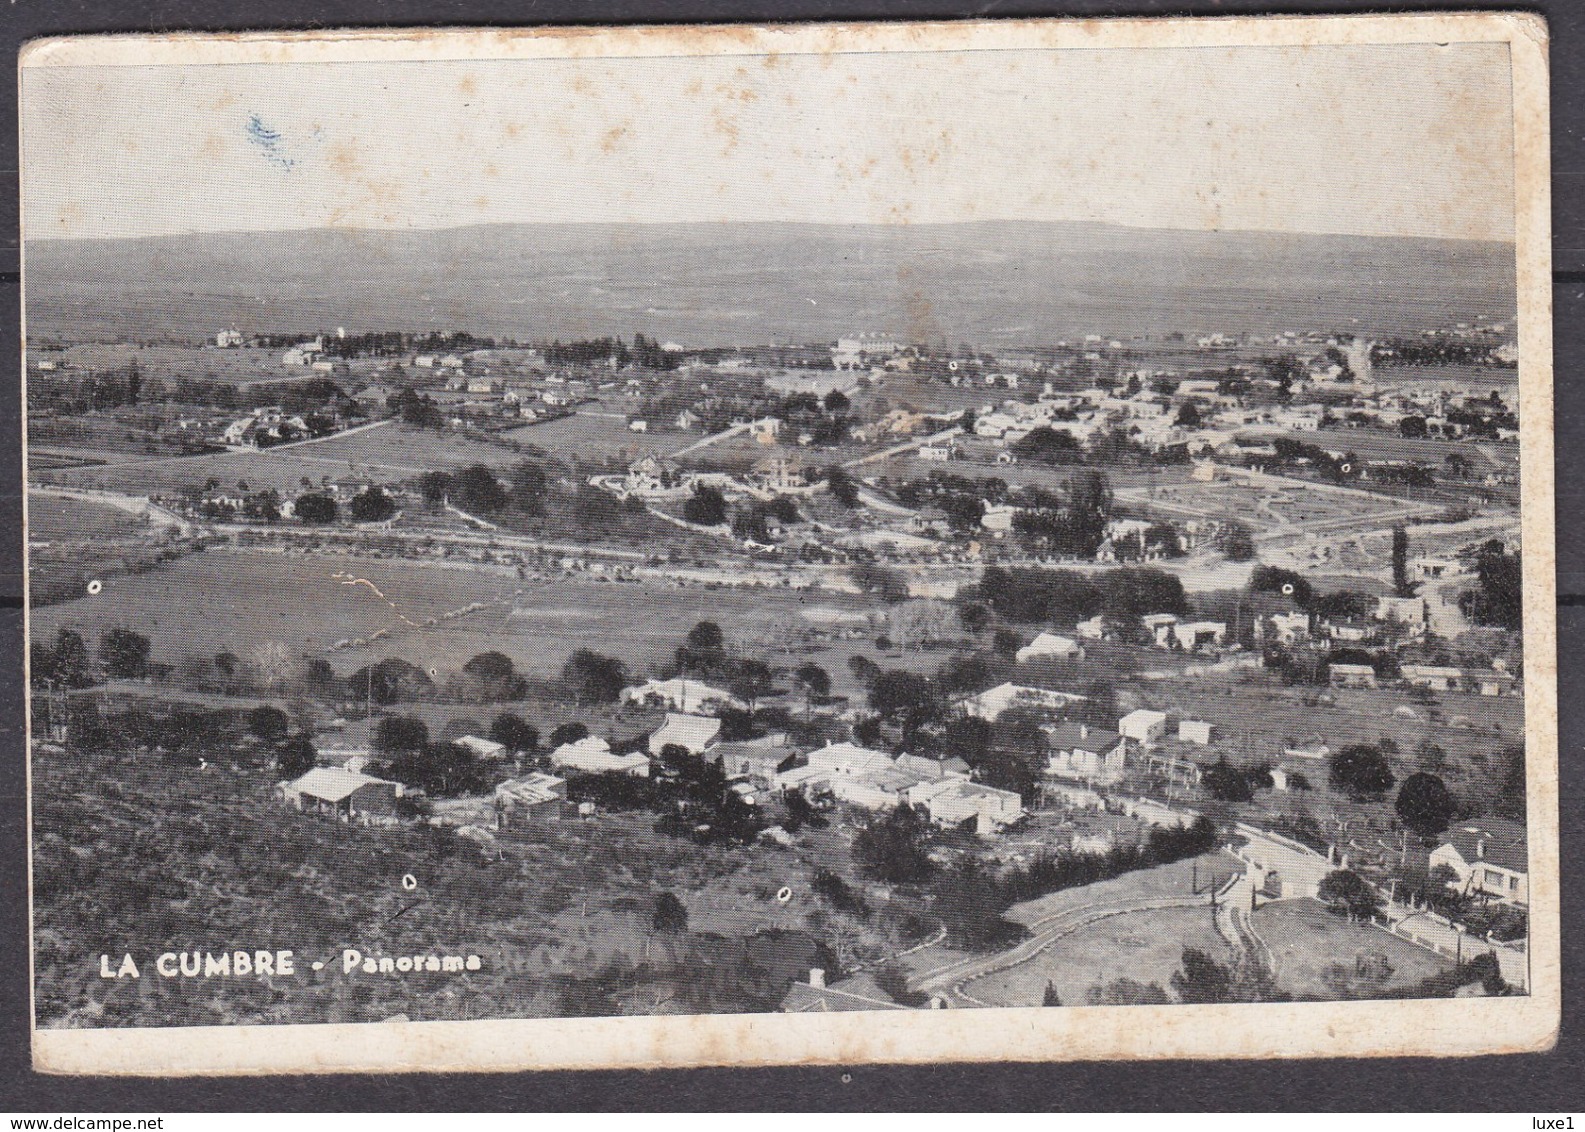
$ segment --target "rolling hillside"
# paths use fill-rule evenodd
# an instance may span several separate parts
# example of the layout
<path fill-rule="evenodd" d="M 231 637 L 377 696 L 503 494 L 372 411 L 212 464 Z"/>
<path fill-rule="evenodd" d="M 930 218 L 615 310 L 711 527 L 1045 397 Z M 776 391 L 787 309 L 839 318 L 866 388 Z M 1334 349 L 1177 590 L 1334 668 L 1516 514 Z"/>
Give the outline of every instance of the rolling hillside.
<path fill-rule="evenodd" d="M 231 324 L 250 332 L 290 332 L 341 325 L 353 329 L 467 329 L 476 334 L 526 338 L 645 333 L 694 345 L 826 340 L 861 330 L 884 331 L 918 341 L 1039 344 L 1091 333 L 1121 338 L 1173 330 L 1251 332 L 1331 327 L 1376 333 L 1415 331 L 1450 320 L 1511 317 L 1514 304 L 1514 257 L 1509 244 L 1267 233 L 1154 230 L 1095 224 L 988 222 L 957 225 L 507 225 L 420 231 L 321 230 L 28 243 L 26 276 L 28 328 L 33 339 L 199 338 Z"/>

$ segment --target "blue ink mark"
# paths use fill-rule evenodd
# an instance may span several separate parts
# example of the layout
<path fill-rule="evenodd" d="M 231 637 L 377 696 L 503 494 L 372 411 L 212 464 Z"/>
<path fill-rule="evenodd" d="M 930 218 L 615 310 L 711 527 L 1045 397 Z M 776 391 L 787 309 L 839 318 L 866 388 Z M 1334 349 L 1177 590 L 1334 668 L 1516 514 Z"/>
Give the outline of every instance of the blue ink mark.
<path fill-rule="evenodd" d="M 282 134 L 266 125 L 258 114 L 250 114 L 247 126 L 247 134 L 250 142 L 259 148 L 265 158 L 273 164 L 285 171 L 289 171 L 296 163 L 285 151 Z"/>

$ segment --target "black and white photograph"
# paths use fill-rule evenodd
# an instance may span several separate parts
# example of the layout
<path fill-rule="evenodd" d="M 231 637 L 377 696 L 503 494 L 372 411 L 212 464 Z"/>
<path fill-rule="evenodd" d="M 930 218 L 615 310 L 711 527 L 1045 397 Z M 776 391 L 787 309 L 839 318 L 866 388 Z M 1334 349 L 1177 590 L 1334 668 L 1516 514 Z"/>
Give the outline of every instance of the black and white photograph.
<path fill-rule="evenodd" d="M 791 1061 L 1448 1053 L 1545 1048 L 1557 1028 L 1556 724 L 1544 32 L 1525 16 L 1075 22 L 53 39 L 21 61 L 32 967 L 35 1061 L 54 1072 L 682 1065 Z"/>

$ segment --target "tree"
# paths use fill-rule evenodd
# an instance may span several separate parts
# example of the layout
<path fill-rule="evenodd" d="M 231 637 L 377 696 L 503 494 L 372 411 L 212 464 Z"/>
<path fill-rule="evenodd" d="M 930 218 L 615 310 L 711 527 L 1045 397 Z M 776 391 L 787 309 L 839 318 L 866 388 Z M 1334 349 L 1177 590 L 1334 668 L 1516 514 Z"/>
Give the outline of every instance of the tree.
<path fill-rule="evenodd" d="M 296 779 L 307 773 L 317 765 L 317 753 L 311 741 L 305 737 L 298 736 L 280 743 L 275 749 L 275 772 L 284 780 Z"/>
<path fill-rule="evenodd" d="M 833 389 L 828 392 L 824 400 L 824 406 L 827 413 L 839 414 L 847 411 L 851 406 L 850 400 L 841 390 Z"/>
<path fill-rule="evenodd" d="M 504 509 L 509 500 L 506 490 L 488 467 L 476 464 L 462 470 L 455 475 L 452 487 L 452 495 L 460 509 L 471 513 L 494 514 Z"/>
<path fill-rule="evenodd" d="M 1457 812 L 1457 804 L 1441 778 L 1433 774 L 1420 772 L 1408 776 L 1401 785 L 1395 803 L 1395 810 L 1404 826 L 1428 842 L 1446 829 Z"/>
<path fill-rule="evenodd" d="M 688 912 L 681 900 L 673 892 L 663 891 L 657 896 L 652 919 L 652 928 L 655 932 L 663 934 L 680 934 L 688 930 Z"/>
<path fill-rule="evenodd" d="M 1244 772 L 1231 766 L 1223 755 L 1213 766 L 1204 769 L 1201 776 L 1201 785 L 1215 800 L 1230 802 L 1247 802 L 1252 800 L 1253 792 L 1249 778 Z"/>
<path fill-rule="evenodd" d="M 353 497 L 349 505 L 349 511 L 353 520 L 359 522 L 382 522 L 390 518 L 395 514 L 396 506 L 393 500 L 377 485 L 372 485 Z"/>
<path fill-rule="evenodd" d="M 118 627 L 105 631 L 101 637 L 99 647 L 100 662 L 109 678 L 141 678 L 147 674 L 151 644 L 148 637 L 128 628 Z"/>
<path fill-rule="evenodd" d="M 502 712 L 495 717 L 491 724 L 488 737 L 493 741 L 500 743 L 513 752 L 531 752 L 537 750 L 539 743 L 538 730 L 515 714 L 508 712 Z"/>
<path fill-rule="evenodd" d="M 303 523 L 313 525 L 323 525 L 331 523 L 337 519 L 339 512 L 336 501 L 329 495 L 317 492 L 309 492 L 298 496 L 294 505 L 294 514 Z"/>
<path fill-rule="evenodd" d="M 1344 869 L 1328 873 L 1319 884 L 1317 892 L 1318 898 L 1334 912 L 1347 915 L 1351 919 L 1367 920 L 1374 917 L 1382 904 L 1382 899 L 1373 887 L 1355 872 Z"/>
<path fill-rule="evenodd" d="M 1378 798 L 1393 786 L 1396 780 L 1387 759 L 1375 745 L 1355 744 L 1343 748 L 1331 755 L 1329 763 L 1329 785 L 1357 800 Z"/>
<path fill-rule="evenodd" d="M 372 733 L 371 744 L 375 752 L 387 756 L 402 753 L 422 751 L 429 743 L 428 727 L 421 719 L 410 717 L 392 717 L 382 718 L 375 726 Z"/>
<path fill-rule="evenodd" d="M 794 677 L 800 687 L 804 690 L 806 701 L 806 711 L 812 711 L 813 702 L 818 699 L 822 700 L 830 694 L 831 684 L 830 674 L 821 666 L 812 662 L 806 662 L 795 670 Z"/>
<path fill-rule="evenodd" d="M 1256 549 L 1251 530 L 1247 524 L 1234 519 L 1226 525 L 1219 536 L 1219 548 L 1229 561 L 1238 562 L 1250 561 L 1255 557 Z"/>
<path fill-rule="evenodd" d="M 624 664 L 619 659 L 599 654 L 587 649 L 578 649 L 570 656 L 563 669 L 562 680 L 571 688 L 578 703 L 610 703 L 616 701 L 627 682 L 627 672 Z"/>
<path fill-rule="evenodd" d="M 509 499 L 513 507 L 527 516 L 540 516 L 544 514 L 549 488 L 548 478 L 543 468 L 537 463 L 526 461 L 517 465 L 510 473 Z"/>
<path fill-rule="evenodd" d="M 889 883 L 916 883 L 928 877 L 934 868 L 928 853 L 927 845 L 930 832 L 928 821 L 908 805 L 900 803 L 897 807 L 874 819 L 854 837 L 853 848 L 855 858 L 872 876 Z"/>
<path fill-rule="evenodd" d="M 1409 542 L 1407 530 L 1401 523 L 1392 527 L 1391 559 L 1392 581 L 1395 595 L 1400 598 L 1414 597 L 1416 586 L 1410 578 L 1408 570 L 1408 554 Z"/>
<path fill-rule="evenodd" d="M 969 633 L 976 634 L 984 632 L 991 624 L 992 614 L 988 606 L 978 601 L 970 601 L 960 605 L 958 609 L 959 619 L 963 626 Z"/>
<path fill-rule="evenodd" d="M 705 620 L 697 623 L 689 632 L 686 639 L 688 648 L 696 652 L 705 653 L 721 653 L 725 646 L 724 635 L 719 625 L 713 621 Z"/>
<path fill-rule="evenodd" d="M 875 563 L 860 563 L 851 566 L 849 575 L 862 592 L 880 597 L 884 602 L 893 603 L 906 600 L 909 595 L 909 586 L 906 578 L 897 570 Z"/>
<path fill-rule="evenodd" d="M 859 494 L 857 485 L 845 470 L 839 466 L 832 466 L 824 473 L 828 490 L 842 507 L 852 509 L 859 504 Z"/>
<path fill-rule="evenodd" d="M 419 483 L 421 495 L 427 505 L 432 509 L 439 509 L 447 500 L 453 488 L 453 477 L 447 473 L 439 471 L 430 471 L 421 477 Z"/>
<path fill-rule="evenodd" d="M 474 656 L 463 665 L 462 672 L 477 685 L 472 690 L 482 702 L 520 699 L 525 692 L 525 681 L 515 673 L 515 665 L 511 658 L 502 653 L 493 650 Z"/>
<path fill-rule="evenodd" d="M 773 691 L 773 675 L 768 663 L 755 659 L 740 658 L 733 664 L 726 681 L 727 689 L 738 699 L 746 703 L 751 714 L 758 700 Z"/>
<path fill-rule="evenodd" d="M 1498 816 L 1521 822 L 1526 818 L 1527 806 L 1525 748 L 1521 745 L 1513 745 L 1502 749 L 1497 758 L 1500 775 L 1497 792 L 1492 808 Z"/>
<path fill-rule="evenodd" d="M 1424 417 L 1411 414 L 1400 419 L 1399 424 L 1400 435 L 1405 438 L 1418 439 L 1424 439 L 1427 435 L 1427 422 Z"/>
<path fill-rule="evenodd" d="M 1191 400 L 1186 400 L 1180 404 L 1176 417 L 1175 422 L 1180 428 L 1196 429 L 1202 426 L 1202 418 L 1197 404 Z"/>
<path fill-rule="evenodd" d="M 289 729 L 289 720 L 285 713 L 278 708 L 267 705 L 261 705 L 249 711 L 247 717 L 247 729 L 252 735 L 266 742 L 274 742 L 284 737 Z"/>
<path fill-rule="evenodd" d="M 1490 540 L 1483 545 L 1476 558 L 1476 571 L 1480 588 L 1460 595 L 1460 609 L 1472 620 L 1479 624 L 1515 630 L 1521 628 L 1523 611 L 1522 588 L 1522 563 L 1520 554 L 1508 554 L 1500 540 Z"/>
<path fill-rule="evenodd" d="M 1158 983 L 1142 983 L 1130 978 L 1124 977 L 1103 986 L 1099 984 L 1090 987 L 1086 995 L 1086 1001 L 1091 1005 L 1163 1005 L 1170 1002 L 1170 996 Z"/>
<path fill-rule="evenodd" d="M 577 742 L 588 737 L 590 733 L 588 727 L 581 722 L 574 721 L 557 726 L 551 733 L 548 740 L 548 746 L 553 750 L 567 744 Z"/>
<path fill-rule="evenodd" d="M 719 489 L 705 484 L 700 484 L 695 487 L 694 494 L 683 503 L 683 517 L 686 521 L 702 526 L 720 526 L 726 522 L 728 512 L 725 497 Z"/>
<path fill-rule="evenodd" d="M 1062 1005 L 1059 995 L 1053 983 L 1049 979 L 1043 993 L 1042 1002 L 1042 1006 L 1049 1007 L 1054 1007 Z"/>
<path fill-rule="evenodd" d="M 1190 1004 L 1223 1003 L 1232 1000 L 1233 976 L 1232 971 L 1198 948 L 1184 948 L 1181 957 L 1181 968 L 1171 976 L 1170 985 L 1180 1002 Z"/>

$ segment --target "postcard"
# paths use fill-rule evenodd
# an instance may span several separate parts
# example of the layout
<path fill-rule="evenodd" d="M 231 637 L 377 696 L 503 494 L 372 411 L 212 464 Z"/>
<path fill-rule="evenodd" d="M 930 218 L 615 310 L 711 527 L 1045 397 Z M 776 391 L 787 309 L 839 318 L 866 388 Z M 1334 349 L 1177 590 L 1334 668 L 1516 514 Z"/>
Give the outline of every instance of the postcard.
<path fill-rule="evenodd" d="M 71 36 L 31 43 L 20 59 L 25 314 L 31 955 L 34 1064 L 49 1073 L 172 1074 L 1477 1054 L 1549 1049 L 1560 1017 L 1546 25 L 1528 14 Z"/>

